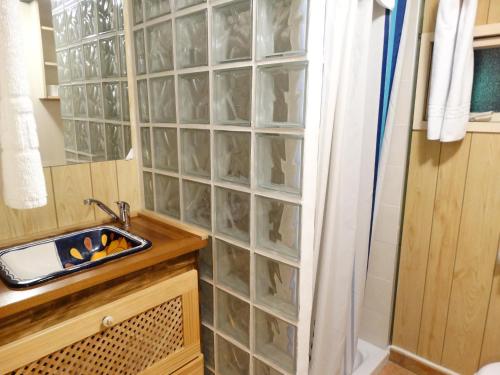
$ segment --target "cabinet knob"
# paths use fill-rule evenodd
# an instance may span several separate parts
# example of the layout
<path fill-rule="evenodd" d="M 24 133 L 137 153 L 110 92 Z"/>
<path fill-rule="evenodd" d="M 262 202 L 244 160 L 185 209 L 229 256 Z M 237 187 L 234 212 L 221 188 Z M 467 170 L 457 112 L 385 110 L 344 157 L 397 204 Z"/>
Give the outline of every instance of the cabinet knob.
<path fill-rule="evenodd" d="M 114 318 L 111 316 L 105 316 L 102 321 L 102 325 L 105 327 L 109 328 L 109 327 L 113 326 L 114 322 Z"/>

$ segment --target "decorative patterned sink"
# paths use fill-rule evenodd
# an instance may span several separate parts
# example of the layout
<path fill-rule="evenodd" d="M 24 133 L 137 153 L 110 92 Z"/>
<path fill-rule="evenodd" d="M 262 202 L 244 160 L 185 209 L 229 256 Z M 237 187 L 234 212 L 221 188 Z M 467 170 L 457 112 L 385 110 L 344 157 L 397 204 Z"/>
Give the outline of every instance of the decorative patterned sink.
<path fill-rule="evenodd" d="M 82 270 L 87 269 L 106 262 L 151 248 L 151 242 L 121 229 L 111 226 L 100 226 L 93 228 L 74 232 L 33 242 L 0 250 L 0 278 L 8 285 L 12 287 L 26 287 Z"/>

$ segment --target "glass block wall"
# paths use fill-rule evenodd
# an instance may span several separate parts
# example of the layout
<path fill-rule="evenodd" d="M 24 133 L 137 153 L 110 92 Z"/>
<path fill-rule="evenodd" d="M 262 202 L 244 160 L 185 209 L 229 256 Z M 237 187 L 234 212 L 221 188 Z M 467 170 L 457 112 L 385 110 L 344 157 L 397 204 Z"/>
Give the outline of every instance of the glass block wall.
<path fill-rule="evenodd" d="M 133 34 L 138 118 L 144 201 L 145 208 L 208 230 L 211 235 L 211 247 L 200 252 L 200 289 L 202 324 L 202 340 L 206 374 L 297 374 L 299 308 L 302 297 L 299 292 L 303 254 L 301 249 L 303 172 L 307 62 L 306 50 L 307 0 L 253 0 L 214 1 L 192 0 L 133 0 Z"/>
<path fill-rule="evenodd" d="M 57 58 L 61 111 L 64 127 L 64 133 L 66 160 L 70 163 L 123 159 L 131 148 L 131 135 L 123 17 L 123 6 L 121 0 L 72 0 L 68 1 L 52 0 L 52 9 Z"/>

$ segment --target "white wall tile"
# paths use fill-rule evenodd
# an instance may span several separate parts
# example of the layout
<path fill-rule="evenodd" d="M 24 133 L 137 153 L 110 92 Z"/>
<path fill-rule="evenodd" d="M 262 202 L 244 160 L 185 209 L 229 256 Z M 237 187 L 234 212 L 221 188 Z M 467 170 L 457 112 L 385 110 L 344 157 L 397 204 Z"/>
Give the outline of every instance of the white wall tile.
<path fill-rule="evenodd" d="M 388 281 L 393 282 L 395 273 L 398 250 L 398 245 L 390 244 L 378 241 L 373 241 L 371 245 L 369 262 L 368 273 L 370 275 Z"/>
<path fill-rule="evenodd" d="M 363 307 L 360 330 L 360 338 L 381 348 L 385 349 L 389 345 L 389 341 L 391 326 L 391 318 L 387 314 L 383 314 L 367 308 Z"/>

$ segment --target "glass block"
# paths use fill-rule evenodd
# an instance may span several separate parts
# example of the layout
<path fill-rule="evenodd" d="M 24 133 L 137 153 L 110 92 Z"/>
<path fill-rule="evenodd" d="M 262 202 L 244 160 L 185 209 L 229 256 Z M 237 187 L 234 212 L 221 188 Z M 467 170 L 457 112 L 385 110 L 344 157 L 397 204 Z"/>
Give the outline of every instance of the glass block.
<path fill-rule="evenodd" d="M 250 169 L 251 147 L 251 134 L 246 132 L 217 131 L 215 134 L 215 159 L 216 157 L 215 167 L 217 179 L 248 186 L 250 185 Z"/>
<path fill-rule="evenodd" d="M 95 83 L 93 84 L 87 84 L 87 97 L 88 117 L 93 118 L 102 118 L 103 114 L 103 107 L 102 96 L 101 83 Z"/>
<path fill-rule="evenodd" d="M 250 227 L 250 194 L 233 190 L 218 187 L 216 190 L 216 228 L 217 232 L 224 234 L 244 242 L 249 243 L 250 239 L 250 235 L 249 231 Z"/>
<path fill-rule="evenodd" d="M 273 199 L 261 197 L 256 197 L 256 225 L 257 223 L 256 234 L 257 246 L 273 251 L 294 259 L 299 259 L 301 213 L 300 206 L 295 204 Z"/>
<path fill-rule="evenodd" d="M 183 9 L 188 7 L 206 2 L 206 0 L 175 0 L 176 11 L 177 10 Z"/>
<path fill-rule="evenodd" d="M 116 26 L 116 21 L 115 6 L 114 8 L 115 0 L 96 0 L 97 2 L 98 27 L 99 34 L 110 31 L 115 30 Z"/>
<path fill-rule="evenodd" d="M 149 115 L 148 92 L 148 84 L 146 79 L 137 81 L 138 91 L 138 100 L 139 114 L 140 122 L 144 123 L 149 122 Z"/>
<path fill-rule="evenodd" d="M 120 86 L 120 82 L 104 82 L 102 86 L 103 87 L 104 109 L 104 118 L 112 120 L 121 120 L 121 105 Z"/>
<path fill-rule="evenodd" d="M 214 339 L 214 335 L 212 331 L 208 328 L 202 325 L 201 328 L 201 340 L 202 352 L 204 356 L 205 364 L 211 367 L 211 368 L 215 368 L 215 358 Z"/>
<path fill-rule="evenodd" d="M 209 96 L 209 76 L 208 72 L 202 72 L 200 73 L 188 74 L 179 76 L 179 100 L 180 122 L 183 123 L 191 123 L 200 124 L 209 123 L 210 119 Z"/>
<path fill-rule="evenodd" d="M 232 125 L 244 125 L 249 126 L 251 119 L 252 74 L 252 67 L 246 68 L 214 71 L 214 119 L 217 124 Z"/>
<path fill-rule="evenodd" d="M 90 141 L 89 126 L 88 122 L 84 121 L 75 121 L 76 140 L 77 144 L 77 151 L 79 152 L 90 153 Z"/>
<path fill-rule="evenodd" d="M 254 374 L 257 375 L 285 375 L 271 367 L 263 362 L 255 358 L 254 359 Z"/>
<path fill-rule="evenodd" d="M 123 130 L 121 125 L 113 124 L 106 124 L 106 140 L 107 160 L 116 160 L 124 158 L 123 141 Z"/>
<path fill-rule="evenodd" d="M 71 79 L 74 81 L 82 80 L 84 77 L 84 57 L 82 51 L 82 47 L 77 47 L 69 49 L 69 57 L 71 66 L 70 70 L 71 72 Z"/>
<path fill-rule="evenodd" d="M 200 286 L 200 291 L 201 320 L 206 323 L 213 325 L 214 317 L 214 306 L 213 287 L 212 285 L 202 280 L 199 280 Z"/>
<path fill-rule="evenodd" d="M 81 0 L 81 14 L 82 32 L 82 36 L 85 37 L 91 36 L 97 34 L 97 28 L 96 5 L 95 0 Z"/>
<path fill-rule="evenodd" d="M 244 0 L 213 8 L 213 12 L 214 18 L 212 47 L 214 63 L 230 62 L 234 61 L 247 60 L 252 59 L 252 17 L 251 2 L 248 0 Z"/>
<path fill-rule="evenodd" d="M 204 367 L 204 375 L 214 375 L 214 372 L 210 369 L 208 367 Z"/>
<path fill-rule="evenodd" d="M 61 111 L 61 115 L 64 116 L 72 116 L 73 114 L 73 102 L 72 87 L 70 86 L 59 86 L 59 91 L 58 89 L 60 99 Z"/>
<path fill-rule="evenodd" d="M 254 351 L 269 361 L 277 365 L 289 372 L 294 373 L 296 366 L 297 329 L 296 327 L 280 319 L 255 308 L 255 344 Z"/>
<path fill-rule="evenodd" d="M 174 76 L 166 76 L 168 77 L 151 78 L 150 82 L 151 116 L 152 122 L 159 123 L 176 123 L 175 90 L 175 80 Z"/>
<path fill-rule="evenodd" d="M 212 242 L 212 238 L 208 238 L 208 245 L 204 248 L 199 251 L 198 256 L 198 266 L 199 272 L 201 277 L 205 277 L 211 279 L 213 278 L 213 257 Z"/>
<path fill-rule="evenodd" d="M 217 335 L 217 348 L 218 346 L 217 354 L 218 372 L 222 375 L 249 375 L 250 359 L 248 353 L 237 347 L 221 337 Z"/>
<path fill-rule="evenodd" d="M 144 31 L 145 30 L 141 29 L 134 32 L 135 59 L 136 69 L 136 74 L 146 74 L 146 53 L 145 46 Z"/>
<path fill-rule="evenodd" d="M 144 197 L 145 203 L 145 208 L 149 210 L 154 210 L 154 196 L 153 191 L 154 193 L 153 184 L 153 176 L 151 172 L 143 172 Z"/>
<path fill-rule="evenodd" d="M 154 154 L 154 168 L 168 171 L 177 172 L 179 168 L 178 163 L 177 129 L 174 128 L 152 127 L 153 134 Z"/>
<path fill-rule="evenodd" d="M 76 133 L 75 124 L 73 120 L 63 120 L 64 130 L 64 141 L 65 149 L 71 151 L 76 151 L 77 148 L 76 143 Z"/>
<path fill-rule="evenodd" d="M 122 117 L 124 121 L 130 121 L 130 117 L 129 96 L 128 83 L 129 82 L 125 81 L 121 83 L 122 103 Z"/>
<path fill-rule="evenodd" d="M 264 127 L 304 127 L 306 79 L 306 63 L 290 63 L 270 66 L 262 66 L 258 68 L 257 87 L 257 126 Z"/>
<path fill-rule="evenodd" d="M 474 77 L 472 93 L 471 108 L 471 112 L 487 112 L 492 111 L 497 113 L 500 112 L 500 94 L 499 90 L 500 86 L 500 48 L 496 47 L 494 48 L 476 48 L 474 51 Z"/>
<path fill-rule="evenodd" d="M 210 168 L 211 168 L 210 161 L 210 131 L 206 130 L 190 129 L 181 129 L 182 141 L 182 169 L 184 174 L 210 178 L 211 173 Z"/>
<path fill-rule="evenodd" d="M 91 42 L 83 46 L 84 59 L 85 63 L 85 77 L 88 79 L 94 79 L 100 77 L 100 72 L 99 51 L 97 42 Z"/>
<path fill-rule="evenodd" d="M 66 151 L 65 154 L 65 158 L 67 163 L 69 164 L 73 164 L 77 162 L 78 156 L 76 153 L 68 151 Z"/>
<path fill-rule="evenodd" d="M 291 319 L 297 319 L 298 315 L 298 298 L 299 276 L 299 269 L 257 254 L 255 255 L 256 267 L 255 273 L 256 279 L 256 300 L 257 302 L 274 310 Z"/>
<path fill-rule="evenodd" d="M 159 213 L 167 215 L 180 220 L 180 203 L 179 182 L 178 178 L 176 178 L 159 174 L 155 174 L 155 187 L 156 209 Z"/>
<path fill-rule="evenodd" d="M 183 200 L 185 221 L 210 229 L 211 227 L 211 189 L 210 185 L 200 183 L 186 180 L 183 180 Z"/>
<path fill-rule="evenodd" d="M 66 9 L 66 28 L 65 32 L 67 37 L 67 43 L 72 44 L 78 42 L 81 38 L 80 14 L 80 8 L 78 4 Z"/>
<path fill-rule="evenodd" d="M 150 168 L 152 168 L 152 160 L 151 141 L 151 137 L 150 128 L 145 127 L 140 129 L 141 146 L 142 156 L 142 163 L 143 167 Z"/>
<path fill-rule="evenodd" d="M 54 35 L 56 47 L 58 48 L 62 47 L 67 44 L 66 20 L 66 14 L 64 10 L 60 12 L 53 15 L 53 19 Z"/>
<path fill-rule="evenodd" d="M 257 53 L 259 58 L 264 58 L 294 54 L 305 54 L 306 48 L 307 8 L 307 0 L 283 0 L 279 1 L 269 0 L 258 0 L 257 30 Z"/>
<path fill-rule="evenodd" d="M 124 30 L 124 7 L 123 0 L 115 0 L 116 4 L 116 15 L 117 29 L 120 31 Z"/>
<path fill-rule="evenodd" d="M 250 288 L 250 252 L 247 250 L 218 239 L 216 241 L 216 254 L 217 276 L 217 282 L 222 285 L 243 295 L 249 298 Z"/>
<path fill-rule="evenodd" d="M 170 13 L 171 9 L 170 4 L 170 0 L 145 0 L 145 12 L 146 20 L 147 20 L 161 16 Z"/>
<path fill-rule="evenodd" d="M 257 137 L 257 182 L 260 187 L 268 189 L 277 190 L 297 194 L 301 194 L 302 164 L 303 141 L 300 137 L 273 134 L 259 135 Z"/>
<path fill-rule="evenodd" d="M 89 122 L 90 136 L 90 142 L 92 158 L 92 161 L 102 161 L 106 159 L 105 150 L 105 127 L 103 123 Z"/>
<path fill-rule="evenodd" d="M 127 159 L 127 157 L 132 149 L 132 141 L 131 130 L 131 126 L 125 125 L 123 126 L 124 144 L 124 155 Z"/>
<path fill-rule="evenodd" d="M 176 52 L 177 64 L 177 69 L 207 65 L 208 63 L 208 37 L 207 14 L 206 10 L 194 13 L 176 19 L 176 28 L 177 48 Z"/>
<path fill-rule="evenodd" d="M 122 77 L 126 77 L 127 75 L 126 51 L 126 49 L 125 38 L 123 34 L 118 36 L 119 46 L 119 54 L 120 70 L 120 74 Z"/>
<path fill-rule="evenodd" d="M 85 85 L 73 85 L 72 88 L 73 103 L 74 117 L 87 117 L 87 113 L 86 92 Z"/>
<path fill-rule="evenodd" d="M 173 46 L 172 25 L 172 21 L 166 21 L 149 27 L 146 29 L 147 43 L 148 68 L 150 73 L 165 71 L 174 69 L 173 58 Z"/>
<path fill-rule="evenodd" d="M 111 77 L 118 77 L 120 72 L 119 69 L 119 58 L 117 40 L 115 37 L 100 40 L 100 48 L 101 68 L 102 76 L 106 78 Z"/>
<path fill-rule="evenodd" d="M 66 83 L 71 81 L 71 67 L 69 57 L 69 50 L 62 50 L 57 53 L 58 76 L 59 83 Z"/>
<path fill-rule="evenodd" d="M 81 162 L 89 162 L 91 161 L 91 157 L 87 154 L 83 154 L 79 153 L 78 156 L 78 161 Z"/>
<path fill-rule="evenodd" d="M 134 24 L 138 24 L 143 22 L 144 19 L 143 14 L 143 0 L 133 0 L 133 18 Z"/>
<path fill-rule="evenodd" d="M 248 303 L 243 301 L 236 297 L 217 288 L 217 314 L 218 318 L 217 325 L 218 329 L 223 333 L 239 342 L 247 347 L 249 346 L 250 307 Z"/>

